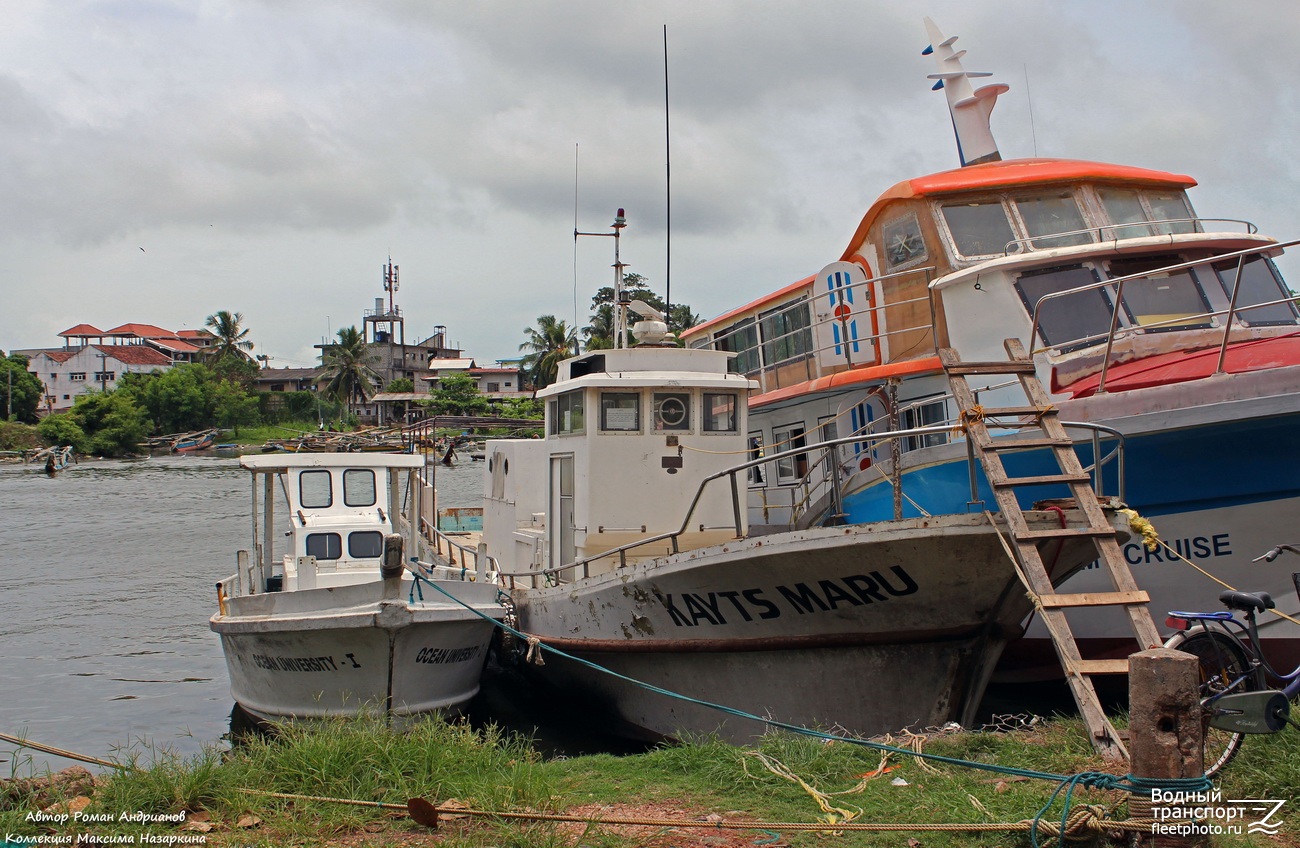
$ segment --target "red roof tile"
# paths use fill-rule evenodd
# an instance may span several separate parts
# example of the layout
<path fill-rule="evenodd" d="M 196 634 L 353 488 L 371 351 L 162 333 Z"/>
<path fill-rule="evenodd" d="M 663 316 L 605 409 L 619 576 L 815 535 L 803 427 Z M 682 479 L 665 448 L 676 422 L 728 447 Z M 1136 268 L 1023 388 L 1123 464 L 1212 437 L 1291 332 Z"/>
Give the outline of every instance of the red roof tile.
<path fill-rule="evenodd" d="M 142 338 L 175 338 L 177 333 L 152 325 L 137 323 L 128 323 L 104 332 L 102 335 L 122 337 L 136 336 Z"/>
<path fill-rule="evenodd" d="M 92 325 L 84 323 L 75 326 L 58 334 L 61 337 L 84 337 L 91 336 L 102 337 L 107 334 Z"/>
<path fill-rule="evenodd" d="M 109 357 L 127 365 L 153 365 L 166 366 L 172 364 L 170 359 L 159 351 L 144 345 L 137 344 L 133 345 L 91 345 Z"/>

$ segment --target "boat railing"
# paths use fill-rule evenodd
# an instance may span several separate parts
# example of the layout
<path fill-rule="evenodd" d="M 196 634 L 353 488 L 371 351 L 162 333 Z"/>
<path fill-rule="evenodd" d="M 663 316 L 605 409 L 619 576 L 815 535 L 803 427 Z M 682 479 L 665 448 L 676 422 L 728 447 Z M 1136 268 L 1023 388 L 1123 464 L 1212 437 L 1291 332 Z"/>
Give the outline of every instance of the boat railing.
<path fill-rule="evenodd" d="M 464 544 L 454 539 L 437 526 L 435 485 L 428 480 L 422 472 L 416 471 L 413 475 L 415 482 L 415 507 L 414 512 L 419 538 L 431 545 L 435 554 L 452 565 L 479 571 L 499 571 L 499 564 L 494 556 L 487 554 L 481 543 L 474 546 Z"/>
<path fill-rule="evenodd" d="M 1223 319 L 1215 373 L 1222 373 L 1232 330 L 1241 320 L 1241 312 L 1290 304 L 1293 324 L 1300 315 L 1296 310 L 1300 294 L 1245 304 L 1239 303 L 1243 268 L 1248 258 L 1255 256 L 1269 256 L 1300 243 L 1300 239 L 1219 254 L 1046 294 L 1039 298 L 1034 307 L 1029 340 L 1031 349 L 1036 353 L 1052 350 L 1072 350 L 1104 343 L 1098 393 L 1104 392 L 1116 340 L 1141 333 L 1189 327 L 1214 328 L 1216 319 Z M 1132 314 L 1124 295 L 1125 285 L 1146 280 L 1165 278 L 1174 273 L 1208 267 L 1234 261 L 1236 265 L 1227 308 L 1178 315 L 1164 319 L 1128 324 L 1121 323 L 1121 314 Z M 1044 334 L 1042 325 L 1045 308 L 1060 301 L 1093 292 L 1111 292 L 1108 330 L 1074 338 L 1049 341 Z M 1040 339 L 1043 347 L 1034 347 Z M 1283 292 L 1281 281 L 1274 278 Z"/>
<path fill-rule="evenodd" d="M 1048 249 L 1052 247 L 1063 247 L 1166 235 L 1223 232 L 1221 228 L 1207 229 L 1206 225 L 1218 225 L 1229 224 L 1241 226 L 1246 234 L 1255 234 L 1259 231 L 1252 222 L 1240 219 L 1188 217 L 1184 218 L 1149 220 L 1109 224 L 1054 233 L 1049 233 L 1019 238 L 1007 242 L 1004 247 L 1004 256 L 1020 254 L 1027 250 Z M 1077 240 L 1071 243 L 1043 246 L 1042 242 L 1064 241 L 1069 239 Z M 1086 241 L 1076 241 L 1082 236 L 1087 236 Z"/>
<path fill-rule="evenodd" d="M 735 538 L 743 538 L 747 504 L 742 501 L 742 492 L 748 491 L 744 481 L 752 468 L 817 451 L 827 455 L 840 447 L 865 442 L 873 449 L 878 442 L 947 433 L 952 430 L 952 425 L 945 424 L 870 434 L 857 434 L 806 446 L 798 447 L 742 462 L 704 477 L 699 484 L 677 529 L 649 536 L 570 562 L 544 569 L 521 572 L 498 572 L 498 576 L 513 590 L 519 582 L 526 581 L 535 589 L 538 585 L 561 585 L 569 573 L 585 578 L 591 576 L 593 564 L 617 557 L 619 569 L 627 566 L 629 553 L 645 546 L 667 542 L 672 554 L 681 553 L 680 538 L 692 530 L 692 520 L 708 486 L 721 480 L 728 480 Z M 1063 422 L 1066 427 L 1093 429 L 1094 486 L 1099 485 L 1101 466 L 1109 460 L 1101 455 L 1101 435 L 1105 434 L 1117 440 L 1116 449 L 1107 457 L 1117 457 L 1122 499 L 1123 459 L 1123 436 L 1118 431 L 1099 425 Z M 967 461 L 970 487 L 970 507 L 982 504 L 978 489 L 977 460 L 973 447 L 968 440 Z M 890 484 L 901 490 L 903 469 L 896 463 L 890 470 Z M 833 473 L 830 477 L 835 487 L 834 504 L 841 504 L 842 493 L 839 489 L 839 475 Z M 828 515 L 828 524 L 844 524 L 842 509 Z M 1020 424 L 991 422 L 987 426 L 1019 430 Z M 698 529 L 720 529 L 701 525 Z"/>
<path fill-rule="evenodd" d="M 707 347 L 735 353 L 738 370 L 760 381 L 762 392 L 781 387 L 780 371 L 802 362 L 809 362 L 808 371 L 796 379 L 800 381 L 821 376 L 821 361 L 830 352 L 840 364 L 868 364 L 878 359 L 882 342 L 892 337 L 913 333 L 933 332 L 933 321 L 907 326 L 894 326 L 880 319 L 883 313 L 916 304 L 929 304 L 928 285 L 936 268 L 927 266 L 871 278 L 835 290 L 839 298 L 847 291 L 860 305 L 854 311 L 856 321 L 865 318 L 872 331 L 851 339 L 844 330 L 839 340 L 818 345 L 821 328 L 839 325 L 843 331 L 846 320 L 835 316 L 829 304 L 828 292 L 818 291 L 812 283 L 806 293 L 770 311 L 739 318 L 724 331 L 712 335 Z M 876 288 L 908 277 L 918 277 L 925 293 L 915 298 L 895 299 L 883 304 L 874 296 Z M 770 336 L 773 327 L 790 327 Z M 853 353 L 853 346 L 866 349 L 867 353 Z M 816 307 L 820 303 L 825 306 L 820 319 Z M 882 324 L 889 325 L 888 329 L 875 329 Z M 843 354 L 832 354 L 839 347 Z"/>

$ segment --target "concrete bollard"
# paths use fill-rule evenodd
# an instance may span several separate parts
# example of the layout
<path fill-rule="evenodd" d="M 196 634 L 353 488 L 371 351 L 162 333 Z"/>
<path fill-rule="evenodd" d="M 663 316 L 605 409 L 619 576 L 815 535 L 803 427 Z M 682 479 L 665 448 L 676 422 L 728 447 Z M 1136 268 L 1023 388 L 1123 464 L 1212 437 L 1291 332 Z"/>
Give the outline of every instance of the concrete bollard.
<path fill-rule="evenodd" d="M 1130 772 L 1136 778 L 1152 780 L 1200 778 L 1204 773 L 1198 660 L 1192 655 L 1171 649 L 1155 648 L 1129 656 L 1129 734 Z M 1193 800 L 1181 805 L 1164 800 L 1154 801 L 1150 793 L 1132 795 L 1129 814 L 1136 819 L 1153 818 L 1170 827 L 1139 835 L 1133 844 L 1153 848 L 1185 848 L 1209 845 L 1209 837 L 1195 832 L 1178 834 L 1167 832 L 1183 825 L 1186 830 L 1198 831 L 1190 812 L 1191 808 L 1204 805 Z"/>

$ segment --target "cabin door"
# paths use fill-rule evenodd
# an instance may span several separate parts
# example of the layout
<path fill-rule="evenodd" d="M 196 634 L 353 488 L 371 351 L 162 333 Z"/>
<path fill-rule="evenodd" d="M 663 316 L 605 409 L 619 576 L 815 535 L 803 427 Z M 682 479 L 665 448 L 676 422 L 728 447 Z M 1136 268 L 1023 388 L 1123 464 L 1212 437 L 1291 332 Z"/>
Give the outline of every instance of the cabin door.
<path fill-rule="evenodd" d="M 552 456 L 550 471 L 550 494 L 548 514 L 550 566 L 553 567 L 573 562 L 576 557 L 575 540 L 574 479 L 574 456 L 570 455 Z"/>

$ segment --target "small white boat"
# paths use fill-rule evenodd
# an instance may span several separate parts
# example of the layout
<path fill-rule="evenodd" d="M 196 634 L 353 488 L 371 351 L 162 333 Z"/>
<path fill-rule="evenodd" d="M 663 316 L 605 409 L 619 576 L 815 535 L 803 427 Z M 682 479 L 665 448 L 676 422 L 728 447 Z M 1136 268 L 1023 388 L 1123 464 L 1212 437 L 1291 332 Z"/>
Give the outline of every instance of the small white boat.
<path fill-rule="evenodd" d="M 221 639 L 235 702 L 255 719 L 319 718 L 368 711 L 398 720 L 427 713 L 456 714 L 477 692 L 496 620 L 505 615 L 492 574 L 428 564 L 426 541 L 414 530 L 433 509 L 432 491 L 421 479 L 425 458 L 409 454 L 339 453 L 243 456 L 239 464 L 253 475 L 253 554 L 240 550 L 238 572 L 217 584 L 220 610 L 209 622 Z"/>

